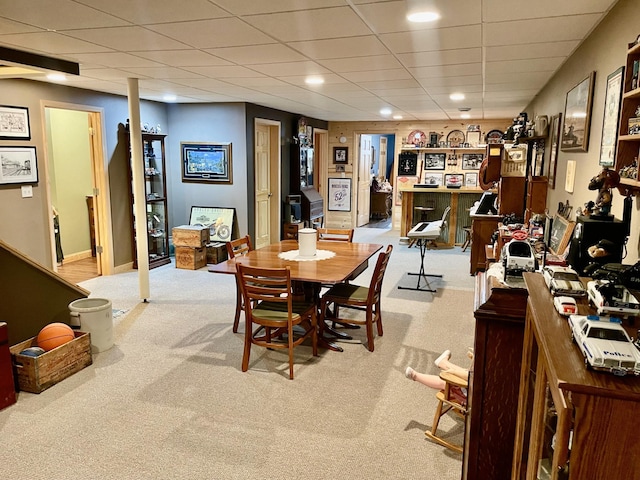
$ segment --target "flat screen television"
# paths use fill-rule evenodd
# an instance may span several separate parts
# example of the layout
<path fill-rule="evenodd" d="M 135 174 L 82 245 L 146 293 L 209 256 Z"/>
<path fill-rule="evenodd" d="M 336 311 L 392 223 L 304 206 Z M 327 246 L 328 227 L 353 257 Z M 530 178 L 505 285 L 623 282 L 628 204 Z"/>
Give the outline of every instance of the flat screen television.
<path fill-rule="evenodd" d="M 485 191 L 482 196 L 480 200 L 477 208 L 475 214 L 480 215 L 496 215 L 498 212 L 496 205 L 497 195 L 495 192 Z"/>

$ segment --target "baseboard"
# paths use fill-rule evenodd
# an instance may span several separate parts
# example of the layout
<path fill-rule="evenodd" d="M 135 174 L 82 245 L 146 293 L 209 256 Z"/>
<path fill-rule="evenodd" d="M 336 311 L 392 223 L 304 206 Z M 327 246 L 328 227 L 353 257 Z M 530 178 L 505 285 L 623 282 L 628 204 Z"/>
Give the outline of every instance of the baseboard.
<path fill-rule="evenodd" d="M 86 250 L 88 251 L 79 252 L 71 254 L 65 254 L 64 258 L 64 262 L 66 263 L 70 263 L 72 262 L 81 260 L 92 257 L 92 251 L 90 250 Z"/>
<path fill-rule="evenodd" d="M 128 262 L 128 263 L 114 267 L 114 274 L 118 274 L 127 272 L 133 269 L 133 262 Z"/>

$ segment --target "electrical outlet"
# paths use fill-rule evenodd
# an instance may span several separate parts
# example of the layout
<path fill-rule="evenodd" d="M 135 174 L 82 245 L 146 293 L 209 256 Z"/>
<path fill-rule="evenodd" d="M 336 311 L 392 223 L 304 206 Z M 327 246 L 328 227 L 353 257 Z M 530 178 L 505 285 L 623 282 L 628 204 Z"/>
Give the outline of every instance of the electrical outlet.
<path fill-rule="evenodd" d="M 33 187 L 30 185 L 23 185 L 21 188 L 22 198 L 28 198 L 33 197 Z"/>

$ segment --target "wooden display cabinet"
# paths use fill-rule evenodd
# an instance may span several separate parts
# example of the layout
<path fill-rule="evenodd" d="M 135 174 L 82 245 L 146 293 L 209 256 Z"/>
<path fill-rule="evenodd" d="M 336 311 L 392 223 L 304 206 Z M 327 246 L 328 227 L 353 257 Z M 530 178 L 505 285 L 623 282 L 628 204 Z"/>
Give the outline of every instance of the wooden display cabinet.
<path fill-rule="evenodd" d="M 609 373 L 590 370 L 585 367 L 583 356 L 572 340 L 567 320 L 556 312 L 551 295 L 540 273 L 524 273 L 523 277 L 529 293 L 525 330 L 519 393 L 518 414 L 513 463 L 512 480 L 539 480 L 630 479 L 637 478 L 640 470 L 640 458 L 636 453 L 640 448 L 640 441 L 635 420 L 640 407 L 640 378 L 630 375 L 619 377 Z M 585 298 L 577 302 L 580 314 L 594 313 Z"/>
<path fill-rule="evenodd" d="M 149 268 L 153 268 L 170 263 L 168 227 L 165 164 L 165 149 L 164 140 L 166 135 L 142 132 L 142 149 L 144 165 L 145 193 L 145 208 L 147 215 L 147 234 L 149 261 Z M 134 268 L 137 268 L 137 255 L 135 223 L 134 221 L 133 232 L 134 236 L 133 241 L 134 250 L 133 254 L 134 262 Z M 133 176 L 130 170 L 131 184 L 131 205 L 133 210 L 134 199 L 132 182 Z"/>
<path fill-rule="evenodd" d="M 502 219 L 502 215 L 471 215 L 471 239 L 470 275 L 474 275 L 477 271 L 484 271 L 486 267 L 486 255 L 485 246 L 489 244 L 493 233 L 497 230 L 498 224 Z"/>
<path fill-rule="evenodd" d="M 640 85 L 635 85 L 633 81 L 634 73 L 634 62 L 640 62 L 640 43 L 638 44 L 630 44 L 627 53 L 627 58 L 623 84 L 623 92 L 620 111 L 620 120 L 618 132 L 618 139 L 614 169 L 618 172 L 623 168 L 632 164 L 640 155 L 640 133 L 633 134 L 629 134 L 629 120 L 640 116 L 636 112 L 640 106 Z M 640 193 L 640 183 L 639 179 L 621 178 L 618 188 L 622 195 L 627 195 L 631 193 Z M 637 79 L 636 83 L 640 83 Z"/>

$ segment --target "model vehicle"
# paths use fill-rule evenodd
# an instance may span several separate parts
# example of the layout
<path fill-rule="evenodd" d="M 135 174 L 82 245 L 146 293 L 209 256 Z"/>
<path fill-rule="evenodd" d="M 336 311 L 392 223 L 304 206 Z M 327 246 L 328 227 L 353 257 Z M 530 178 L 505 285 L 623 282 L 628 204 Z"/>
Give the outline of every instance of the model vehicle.
<path fill-rule="evenodd" d="M 598 316 L 570 315 L 568 321 L 571 331 L 572 340 L 577 344 L 584 357 L 586 367 L 610 372 L 622 377 L 628 373 L 640 376 L 640 352 L 634 345 L 621 324 L 620 320 L 614 317 Z"/>
<path fill-rule="evenodd" d="M 536 270 L 537 264 L 533 248 L 529 242 L 525 240 L 512 240 L 503 246 L 501 254 L 505 275 L 516 275 L 521 276 L 523 272 L 532 272 Z"/>
<path fill-rule="evenodd" d="M 556 309 L 560 314 L 565 316 L 577 314 L 578 312 L 576 302 L 573 297 L 565 296 L 555 296 L 554 299 L 554 305 Z"/>
<path fill-rule="evenodd" d="M 640 303 L 632 293 L 624 286 L 610 281 L 609 280 L 592 280 L 587 283 L 587 290 L 589 299 L 596 309 L 598 315 L 607 314 L 619 314 L 633 316 L 640 314 Z"/>
<path fill-rule="evenodd" d="M 544 280 L 553 295 L 572 296 L 581 297 L 587 294 L 586 290 L 576 271 L 568 267 L 551 265 L 547 265 L 542 270 Z"/>

